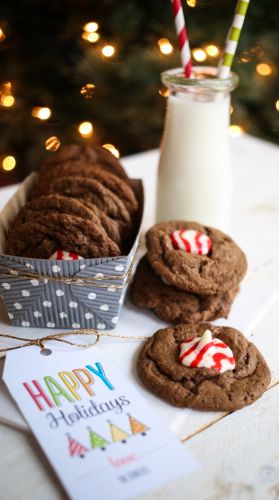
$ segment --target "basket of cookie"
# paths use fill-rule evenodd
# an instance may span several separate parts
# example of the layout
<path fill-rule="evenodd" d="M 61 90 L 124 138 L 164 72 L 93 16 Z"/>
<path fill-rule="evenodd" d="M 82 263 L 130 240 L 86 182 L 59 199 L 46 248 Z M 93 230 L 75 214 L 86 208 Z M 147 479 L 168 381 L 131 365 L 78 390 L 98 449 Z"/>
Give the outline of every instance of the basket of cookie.
<path fill-rule="evenodd" d="M 115 328 L 124 299 L 135 254 L 138 246 L 141 221 L 143 212 L 143 190 L 141 180 L 129 179 L 119 160 L 108 151 L 100 147 L 73 145 L 63 147 L 44 163 L 39 173 L 32 173 L 23 183 L 1 212 L 0 235 L 0 280 L 1 294 L 10 319 L 13 325 L 27 327 L 72 328 L 95 328 L 102 330 Z"/>

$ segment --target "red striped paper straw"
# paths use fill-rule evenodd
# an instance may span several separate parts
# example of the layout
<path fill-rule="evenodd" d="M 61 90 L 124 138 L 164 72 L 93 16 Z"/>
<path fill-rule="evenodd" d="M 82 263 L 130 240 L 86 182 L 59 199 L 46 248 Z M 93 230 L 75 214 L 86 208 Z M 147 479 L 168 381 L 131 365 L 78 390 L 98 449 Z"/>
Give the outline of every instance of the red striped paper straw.
<path fill-rule="evenodd" d="M 182 62 L 182 66 L 186 77 L 190 78 L 192 68 L 191 53 L 188 38 L 185 22 L 183 11 L 181 3 L 181 0 L 171 0 L 173 9 L 175 25 L 181 57 Z"/>

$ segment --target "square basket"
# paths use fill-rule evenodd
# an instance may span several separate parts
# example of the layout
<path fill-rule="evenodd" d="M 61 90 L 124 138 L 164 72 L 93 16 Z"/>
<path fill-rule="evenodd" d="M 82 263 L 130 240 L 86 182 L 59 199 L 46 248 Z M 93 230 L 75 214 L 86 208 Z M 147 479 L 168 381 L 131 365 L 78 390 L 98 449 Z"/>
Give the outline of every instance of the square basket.
<path fill-rule="evenodd" d="M 6 236 L 9 225 L 14 219 L 20 209 L 26 202 L 28 194 L 36 182 L 37 174 L 32 173 L 22 184 L 14 195 L 5 206 L 0 215 L 0 292 L 12 325 L 26 327 L 69 329 L 94 328 L 100 330 L 111 330 L 116 327 L 124 300 L 134 259 L 139 243 L 141 222 L 143 211 L 143 189 L 141 180 L 132 180 L 133 186 L 137 192 L 141 208 L 137 234 L 128 254 L 124 256 L 75 260 L 58 260 L 36 259 L 24 257 L 11 256 L 4 253 Z"/>

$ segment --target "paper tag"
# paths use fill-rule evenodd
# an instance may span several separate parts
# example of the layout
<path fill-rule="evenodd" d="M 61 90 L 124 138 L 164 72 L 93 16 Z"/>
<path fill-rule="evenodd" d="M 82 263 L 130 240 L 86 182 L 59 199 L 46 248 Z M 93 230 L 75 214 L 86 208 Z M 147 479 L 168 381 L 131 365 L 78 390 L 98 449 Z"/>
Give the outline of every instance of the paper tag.
<path fill-rule="evenodd" d="M 4 369 L 4 381 L 68 493 L 72 499 L 90 499 L 94 496 L 99 500 L 111 498 L 118 499 L 130 498 L 182 474 L 189 473 L 197 467 L 191 456 L 157 417 L 130 381 L 126 379 L 108 355 L 98 348 L 79 350 L 55 350 L 50 356 L 43 356 L 36 345 L 8 353 Z"/>

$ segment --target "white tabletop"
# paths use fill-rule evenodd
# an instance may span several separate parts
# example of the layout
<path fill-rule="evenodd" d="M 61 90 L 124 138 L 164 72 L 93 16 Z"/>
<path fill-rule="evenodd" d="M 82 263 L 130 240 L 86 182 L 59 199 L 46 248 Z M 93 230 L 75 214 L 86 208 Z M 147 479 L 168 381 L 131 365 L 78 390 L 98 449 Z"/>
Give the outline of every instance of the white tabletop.
<path fill-rule="evenodd" d="M 191 498 L 195 500 L 206 499 L 246 499 L 279 498 L 278 410 L 279 394 L 279 336 L 278 332 L 279 316 L 278 300 L 274 300 L 260 317 L 255 309 L 256 320 L 250 335 L 265 357 L 272 369 L 272 384 L 260 400 L 245 409 L 228 414 L 219 413 L 214 416 L 196 411 L 196 425 L 185 429 L 185 439 L 184 443 L 198 461 L 201 468 L 190 477 L 181 478 L 149 494 L 145 494 L 144 498 L 179 499 Z M 235 183 L 235 199 L 231 234 L 248 255 L 249 269 L 246 281 L 252 288 L 279 292 L 279 259 L 278 255 L 279 241 L 279 154 L 278 147 L 247 136 L 231 140 L 232 146 Z M 57 499 L 66 497 L 64 493 L 31 434 L 0 424 L 0 435 L 2 450 L 0 457 L 0 481 L 2 498 L 16 500 L 20 498 L 31 500 Z M 127 158 L 123 162 L 132 177 L 143 177 L 146 193 L 145 228 L 152 223 L 154 215 L 154 184 L 158 152 L 149 152 Z M 151 320 L 152 314 L 141 312 L 141 327 L 152 331 L 156 322 Z M 0 206 L 4 205 L 14 191 L 14 187 L 0 189 Z M 125 328 L 129 305 L 120 319 L 119 328 Z M 1 329 L 7 331 L 12 329 L 2 322 Z M 22 329 L 12 328 L 17 332 Z"/>

